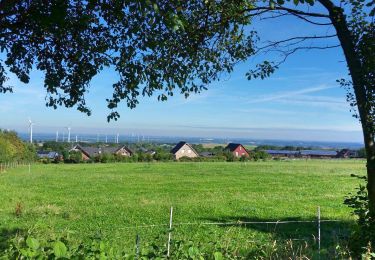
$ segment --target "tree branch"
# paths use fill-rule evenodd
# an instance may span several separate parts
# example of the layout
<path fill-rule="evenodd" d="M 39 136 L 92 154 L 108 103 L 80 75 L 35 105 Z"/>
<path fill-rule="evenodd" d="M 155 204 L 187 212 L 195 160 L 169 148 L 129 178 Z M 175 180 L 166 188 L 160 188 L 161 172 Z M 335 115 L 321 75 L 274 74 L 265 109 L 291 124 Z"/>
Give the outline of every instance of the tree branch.
<path fill-rule="evenodd" d="M 269 44 L 258 48 L 257 53 L 263 50 L 271 48 L 275 48 L 282 44 L 283 43 L 289 43 L 286 45 L 281 47 L 285 48 L 294 45 L 295 45 L 307 40 L 323 39 L 328 38 L 332 38 L 338 36 L 335 34 L 333 35 L 313 36 L 303 36 L 293 37 L 286 39 L 278 41 L 273 42 L 269 41 Z M 297 41 L 295 42 L 290 42 L 292 41 Z"/>
<path fill-rule="evenodd" d="M 262 7 L 257 7 L 246 9 L 243 11 L 245 12 L 262 11 L 273 11 L 278 10 L 285 11 L 289 13 L 304 16 L 314 17 L 325 18 L 329 18 L 329 15 L 325 14 L 317 13 L 306 12 L 299 10 L 288 8 L 280 6 L 276 6 L 273 8 L 265 6 L 260 6 Z"/>

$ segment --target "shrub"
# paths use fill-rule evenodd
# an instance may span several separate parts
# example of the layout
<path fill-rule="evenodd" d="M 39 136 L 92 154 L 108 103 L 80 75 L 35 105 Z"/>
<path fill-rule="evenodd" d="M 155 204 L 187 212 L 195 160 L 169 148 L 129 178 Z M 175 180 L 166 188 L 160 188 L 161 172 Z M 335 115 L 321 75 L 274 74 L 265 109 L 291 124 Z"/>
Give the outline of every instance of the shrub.
<path fill-rule="evenodd" d="M 80 152 L 76 151 L 70 151 L 67 156 L 65 153 L 64 158 L 64 162 L 69 163 L 78 163 L 82 162 L 82 154 Z M 66 156 L 68 157 L 65 157 Z"/>
<path fill-rule="evenodd" d="M 360 185 L 355 194 L 351 194 L 345 199 L 344 204 L 353 209 L 353 214 L 357 217 L 357 221 L 353 231 L 349 242 L 349 246 L 355 257 L 360 258 L 362 254 L 371 254 L 371 245 L 375 245 L 375 219 L 369 213 L 369 204 L 367 191 L 366 186 Z M 363 179 L 367 182 L 367 178 L 355 175 L 352 175 L 352 177 Z"/>

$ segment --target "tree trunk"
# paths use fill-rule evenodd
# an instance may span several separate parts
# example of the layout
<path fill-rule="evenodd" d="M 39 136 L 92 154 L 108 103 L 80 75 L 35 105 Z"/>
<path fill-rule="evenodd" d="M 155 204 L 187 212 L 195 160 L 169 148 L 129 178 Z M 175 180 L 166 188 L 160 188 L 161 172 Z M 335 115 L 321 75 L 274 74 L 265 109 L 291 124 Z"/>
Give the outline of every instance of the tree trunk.
<path fill-rule="evenodd" d="M 375 156 L 374 133 L 374 123 L 371 116 L 372 107 L 368 97 L 365 83 L 363 78 L 362 65 L 356 51 L 354 41 L 349 29 L 344 13 L 343 9 L 334 5 L 330 0 L 317 0 L 328 10 L 330 19 L 335 28 L 344 53 L 352 80 L 354 92 L 357 104 L 359 116 L 361 122 L 367 159 L 367 172 L 368 184 L 367 184 L 369 203 L 370 214 L 375 217 Z"/>

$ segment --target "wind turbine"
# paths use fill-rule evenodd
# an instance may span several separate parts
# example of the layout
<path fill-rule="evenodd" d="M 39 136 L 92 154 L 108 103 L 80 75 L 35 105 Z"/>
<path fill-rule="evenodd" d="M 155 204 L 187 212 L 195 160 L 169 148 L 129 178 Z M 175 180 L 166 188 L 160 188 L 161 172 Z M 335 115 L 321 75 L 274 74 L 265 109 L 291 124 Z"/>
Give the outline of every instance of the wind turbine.
<path fill-rule="evenodd" d="M 71 128 L 70 126 L 67 127 L 68 133 L 68 143 L 70 143 L 70 140 Z"/>
<path fill-rule="evenodd" d="M 30 143 L 34 142 L 33 141 L 33 135 L 32 137 L 33 133 L 33 127 L 34 123 L 32 122 L 30 118 L 28 119 L 29 123 L 30 135 Z"/>
<path fill-rule="evenodd" d="M 56 140 L 54 141 L 58 142 L 59 134 L 58 130 L 57 132 L 56 130 Z"/>
<path fill-rule="evenodd" d="M 116 140 L 117 145 L 119 142 L 119 134 L 118 132 L 116 138 L 117 136 Z"/>

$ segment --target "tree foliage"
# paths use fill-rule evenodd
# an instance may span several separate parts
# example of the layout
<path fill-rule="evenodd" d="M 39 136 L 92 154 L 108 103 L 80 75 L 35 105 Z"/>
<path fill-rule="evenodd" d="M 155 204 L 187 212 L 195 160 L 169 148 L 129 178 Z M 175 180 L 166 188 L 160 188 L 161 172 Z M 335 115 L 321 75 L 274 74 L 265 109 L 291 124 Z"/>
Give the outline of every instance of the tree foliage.
<path fill-rule="evenodd" d="M 36 153 L 33 145 L 24 143 L 17 135 L 15 132 L 9 131 L 4 131 L 0 129 L 0 163 L 12 162 L 17 161 L 30 161 L 35 160 Z"/>
<path fill-rule="evenodd" d="M 177 90 L 186 96 L 193 92 L 200 92 L 210 81 L 219 79 L 219 73 L 232 71 L 234 64 L 240 60 L 244 60 L 254 52 L 253 43 L 255 35 L 244 32 L 244 26 L 249 25 L 250 19 L 243 15 L 243 7 L 250 5 L 246 0 L 216 1 L 192 1 L 170 0 L 156 1 L 149 0 L 129 1 L 80 1 L 59 0 L 55 1 L 0 1 L 0 50 L 7 57 L 0 61 L 0 92 L 12 91 L 12 86 L 7 85 L 7 69 L 25 83 L 29 82 L 31 69 L 36 68 L 45 74 L 44 85 L 47 91 L 47 105 L 56 108 L 60 105 L 68 107 L 76 106 L 83 113 L 92 114 L 84 98 L 93 77 L 106 67 L 112 67 L 117 73 L 118 79 L 112 82 L 113 96 L 107 99 L 110 112 L 108 119 L 116 119 L 120 116 L 116 109 L 121 100 L 125 100 L 128 107 L 133 108 L 138 104 L 139 95 L 148 96 L 156 94 L 158 99 L 164 101 Z"/>

